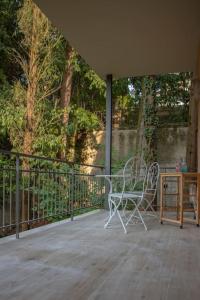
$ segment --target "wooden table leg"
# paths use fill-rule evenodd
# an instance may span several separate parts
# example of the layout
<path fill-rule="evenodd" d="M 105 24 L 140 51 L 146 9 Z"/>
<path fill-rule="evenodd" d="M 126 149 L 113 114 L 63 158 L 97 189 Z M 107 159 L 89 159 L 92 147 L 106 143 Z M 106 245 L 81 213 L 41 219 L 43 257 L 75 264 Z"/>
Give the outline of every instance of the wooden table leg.
<path fill-rule="evenodd" d="M 199 227 L 200 211 L 200 174 L 198 174 L 197 177 L 197 189 L 196 196 L 197 206 L 196 221 L 197 226 Z"/>
<path fill-rule="evenodd" d="M 184 178 L 182 175 L 179 179 L 180 189 L 179 187 L 180 195 L 179 199 L 180 201 L 180 228 L 183 228 L 183 190 L 184 182 Z"/>
<path fill-rule="evenodd" d="M 179 177 L 175 178 L 177 179 L 177 189 L 176 193 L 177 191 L 176 202 L 176 219 L 179 220 L 179 215 L 180 211 L 179 213 L 180 207 L 180 179 Z"/>
<path fill-rule="evenodd" d="M 163 219 L 162 221 L 163 217 L 163 176 L 161 176 L 160 179 L 160 223 L 163 224 Z"/>

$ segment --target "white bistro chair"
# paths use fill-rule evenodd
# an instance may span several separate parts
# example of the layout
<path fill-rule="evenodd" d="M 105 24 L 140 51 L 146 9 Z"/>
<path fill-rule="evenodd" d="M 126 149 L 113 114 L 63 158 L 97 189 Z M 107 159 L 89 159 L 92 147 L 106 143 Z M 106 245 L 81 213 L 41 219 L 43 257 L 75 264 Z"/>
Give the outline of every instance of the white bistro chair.
<path fill-rule="evenodd" d="M 154 216 L 158 218 L 159 217 L 153 206 L 155 200 L 157 189 L 160 171 L 159 165 L 156 161 L 149 166 L 147 174 L 143 192 L 139 195 L 135 195 L 129 199 L 134 205 L 135 206 L 133 211 L 130 215 L 126 223 L 126 227 L 128 225 L 133 218 L 139 219 L 141 221 L 145 228 L 145 230 L 147 230 L 147 226 L 144 220 L 144 215 Z"/>
<path fill-rule="evenodd" d="M 131 221 L 127 222 L 125 215 L 125 211 L 129 200 L 135 199 L 137 202 L 137 198 L 142 196 L 144 191 L 147 173 L 147 169 L 142 159 L 136 157 L 134 158 L 130 158 L 126 163 L 123 170 L 122 174 L 110 175 L 99 175 L 105 177 L 109 183 L 109 187 L 110 189 L 108 194 L 109 216 L 104 227 L 105 229 L 110 225 L 112 220 L 114 216 L 118 216 L 125 233 L 127 233 L 126 226 Z M 122 182 L 122 187 L 120 191 L 114 191 L 113 179 Z M 134 217 L 134 215 L 130 218 Z"/>

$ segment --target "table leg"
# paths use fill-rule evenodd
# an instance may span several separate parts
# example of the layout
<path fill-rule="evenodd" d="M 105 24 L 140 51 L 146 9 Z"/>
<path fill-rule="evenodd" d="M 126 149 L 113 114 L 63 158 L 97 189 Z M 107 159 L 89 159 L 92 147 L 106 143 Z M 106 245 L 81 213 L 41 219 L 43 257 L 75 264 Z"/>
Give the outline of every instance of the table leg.
<path fill-rule="evenodd" d="M 163 224 L 163 219 L 162 221 L 163 217 L 163 176 L 161 176 L 160 179 L 160 223 Z"/>
<path fill-rule="evenodd" d="M 180 198 L 179 196 L 180 204 L 180 228 L 183 228 L 183 190 L 184 182 L 184 178 L 182 175 L 179 179 L 180 189 Z"/>
<path fill-rule="evenodd" d="M 181 178 L 177 177 L 177 189 L 176 194 L 177 192 L 176 201 L 176 219 L 179 220 L 180 203 L 180 189 L 179 187 L 180 183 L 180 179 Z"/>
<path fill-rule="evenodd" d="M 199 192 L 200 186 L 200 174 L 198 174 L 197 177 L 197 190 L 196 194 L 197 208 L 196 218 L 197 226 L 199 227 L 200 211 L 200 190 Z"/>

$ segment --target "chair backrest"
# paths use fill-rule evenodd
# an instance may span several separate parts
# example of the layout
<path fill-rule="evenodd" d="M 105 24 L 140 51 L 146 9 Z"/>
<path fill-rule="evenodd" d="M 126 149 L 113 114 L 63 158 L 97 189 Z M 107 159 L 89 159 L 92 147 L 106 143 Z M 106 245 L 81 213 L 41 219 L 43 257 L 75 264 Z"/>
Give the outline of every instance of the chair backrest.
<path fill-rule="evenodd" d="M 138 156 L 134 157 L 131 157 L 126 163 L 123 170 L 124 184 L 124 189 L 129 190 L 131 191 L 136 189 L 139 190 L 143 191 L 144 189 L 144 185 L 146 180 L 147 172 L 147 168 L 145 163 L 142 157 L 136 157 Z"/>
<path fill-rule="evenodd" d="M 159 164 L 157 162 L 153 162 L 150 166 L 148 170 L 145 184 L 144 189 L 145 192 L 147 193 L 151 192 L 151 193 L 155 198 L 155 196 L 157 189 L 158 182 L 159 178 L 160 170 Z"/>

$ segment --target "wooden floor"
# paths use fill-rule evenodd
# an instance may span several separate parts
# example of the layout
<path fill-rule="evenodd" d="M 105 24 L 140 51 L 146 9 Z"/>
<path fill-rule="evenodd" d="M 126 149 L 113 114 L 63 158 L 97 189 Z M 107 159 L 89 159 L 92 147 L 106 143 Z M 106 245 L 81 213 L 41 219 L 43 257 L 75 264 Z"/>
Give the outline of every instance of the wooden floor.
<path fill-rule="evenodd" d="M 200 300 L 200 228 L 188 224 L 182 230 L 173 225 L 161 225 L 155 220 L 149 222 L 150 229 L 146 233 L 141 224 L 133 225 L 128 228 L 128 235 L 124 234 L 118 222 L 114 224 L 112 229 L 103 230 L 103 226 L 106 212 L 102 211 L 79 219 L 72 222 L 25 234 L 20 240 L 5 239 L 0 241 L 0 300 L 76 300 L 80 299 L 89 300 L 93 299 L 110 300 L 137 300 L 141 299 L 154 300 L 160 299 L 165 300 Z"/>

